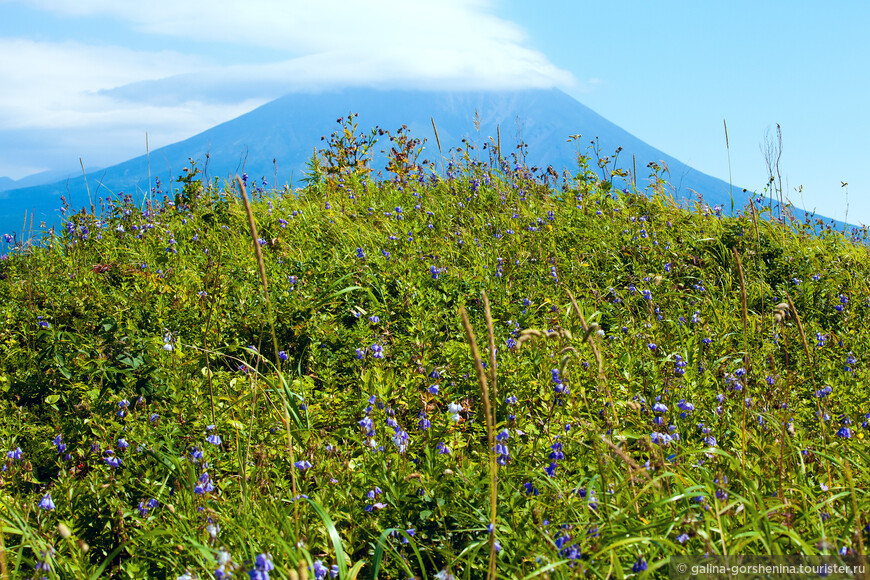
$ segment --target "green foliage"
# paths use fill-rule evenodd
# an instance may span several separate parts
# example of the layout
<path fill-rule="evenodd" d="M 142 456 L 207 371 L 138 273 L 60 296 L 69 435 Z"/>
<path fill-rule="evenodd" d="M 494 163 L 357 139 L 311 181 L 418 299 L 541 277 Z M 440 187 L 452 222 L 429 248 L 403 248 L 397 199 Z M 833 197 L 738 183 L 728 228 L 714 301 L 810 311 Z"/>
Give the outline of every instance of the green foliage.
<path fill-rule="evenodd" d="M 499 575 L 506 577 L 630 576 L 639 558 L 656 574 L 673 554 L 849 554 L 863 552 L 870 523 L 868 424 L 868 248 L 816 224 L 780 223 L 753 202 L 732 218 L 702 204 L 682 209 L 664 194 L 666 167 L 649 167 L 657 178 L 649 196 L 614 189 L 616 157 L 580 156 L 575 178 L 526 168 L 520 151 L 479 162 L 470 143 L 445 163 L 444 176 L 427 172 L 421 143 L 402 128 L 389 138 L 390 182 L 372 179 L 370 160 L 378 132 L 363 134 L 351 114 L 313 160 L 309 186 L 298 192 L 251 190 L 272 305 L 268 308 L 238 192 L 203 182 L 192 165 L 162 202 L 137 206 L 129 196 L 110 203 L 102 215 L 72 214 L 62 233 L 33 247 L 18 246 L 0 265 L 0 446 L 5 462 L 0 478 L 1 565 L 11 573 L 57 577 L 210 577 L 220 564 L 240 577 L 268 553 L 278 578 L 319 561 L 346 577 L 433 577 L 445 570 L 463 579 L 485 576 L 489 550 L 489 458 L 480 389 L 457 311 L 466 307 L 488 362 L 482 291 L 491 300 L 497 367 L 493 404 L 500 457 L 495 535 Z"/>

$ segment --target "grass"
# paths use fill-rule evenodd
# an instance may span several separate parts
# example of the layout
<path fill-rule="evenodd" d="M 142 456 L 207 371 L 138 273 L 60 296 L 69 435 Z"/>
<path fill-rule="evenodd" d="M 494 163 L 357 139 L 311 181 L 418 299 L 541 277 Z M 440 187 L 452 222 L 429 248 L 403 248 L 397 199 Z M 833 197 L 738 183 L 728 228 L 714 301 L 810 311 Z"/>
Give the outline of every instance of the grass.
<path fill-rule="evenodd" d="M 870 298 L 866 230 L 845 237 L 817 223 L 782 221 L 753 199 L 735 216 L 699 203 L 682 208 L 663 192 L 620 191 L 582 155 L 575 175 L 538 174 L 495 148 L 453 150 L 441 177 L 419 159 L 422 144 L 400 131 L 391 142 L 389 176 L 374 175 L 368 161 L 376 136 L 360 134 L 351 116 L 312 161 L 305 189 L 270 190 L 264 182 L 203 183 L 197 167 L 189 167 L 170 191 L 155 190 L 143 206 L 130 196 L 94 201 L 101 212 L 69 215 L 62 233 L 16 247 L 0 264 L 0 448 L 6 456 L 0 479 L 0 576 L 65 578 L 222 577 L 321 578 L 632 577 L 665 575 L 670 555 L 799 554 L 864 555 L 869 532 L 868 361 Z"/>

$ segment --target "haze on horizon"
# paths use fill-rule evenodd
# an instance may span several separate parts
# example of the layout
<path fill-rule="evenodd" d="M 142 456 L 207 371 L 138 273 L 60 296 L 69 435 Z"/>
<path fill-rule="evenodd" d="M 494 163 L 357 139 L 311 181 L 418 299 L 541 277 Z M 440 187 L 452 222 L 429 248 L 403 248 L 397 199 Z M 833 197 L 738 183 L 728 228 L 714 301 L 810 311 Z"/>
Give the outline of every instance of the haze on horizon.
<path fill-rule="evenodd" d="M 252 0 L 242 8 L 227 0 L 157 0 L 143 5 L 103 0 L 0 0 L 0 79 L 0 175 L 17 179 L 43 170 L 76 168 L 80 156 L 88 166 L 109 166 L 144 153 L 146 131 L 151 150 L 182 140 L 291 91 L 319 91 L 351 86 L 458 90 L 474 89 L 560 88 L 639 138 L 703 172 L 728 181 L 729 168 L 722 120 L 728 120 L 732 181 L 737 185 L 762 192 L 769 176 L 760 145 L 779 123 L 783 134 L 782 172 L 786 193 L 796 206 L 841 220 L 857 223 L 870 223 L 870 179 L 864 170 L 870 121 L 863 98 L 870 91 L 863 26 L 870 20 L 870 3 L 849 2 L 828 6 L 802 1 L 732 2 L 725 5 L 669 0 L 653 4 L 636 0 L 613 4 L 561 0 L 533 6 L 519 0 L 375 0 L 365 3 L 338 0 L 310 3 L 293 0 Z"/>

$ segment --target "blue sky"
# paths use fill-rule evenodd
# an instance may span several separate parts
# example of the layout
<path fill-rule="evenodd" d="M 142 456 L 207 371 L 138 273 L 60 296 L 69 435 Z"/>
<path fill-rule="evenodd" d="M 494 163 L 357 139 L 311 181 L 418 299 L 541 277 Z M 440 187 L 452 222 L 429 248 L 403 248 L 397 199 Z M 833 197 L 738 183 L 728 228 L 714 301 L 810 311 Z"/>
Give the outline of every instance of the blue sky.
<path fill-rule="evenodd" d="M 314 3 L 291 0 L 151 0 L 145 4 L 110 0 L 0 0 L 0 175 L 18 178 L 41 170 L 76 168 L 80 156 L 88 166 L 107 166 L 144 153 L 146 130 L 152 149 L 178 141 L 241 114 L 284 93 L 354 85 L 435 89 L 558 87 L 643 140 L 702 171 L 727 180 L 730 175 L 722 119 L 727 120 L 734 184 L 763 191 L 768 175 L 761 144 L 781 126 L 783 147 L 780 165 L 785 192 L 795 205 L 840 219 L 853 222 L 870 223 L 870 178 L 865 167 L 870 148 L 868 46 L 865 29 L 870 20 L 870 3 L 865 0 L 825 4 L 800 0 L 611 2 L 499 0 L 322 0 Z"/>

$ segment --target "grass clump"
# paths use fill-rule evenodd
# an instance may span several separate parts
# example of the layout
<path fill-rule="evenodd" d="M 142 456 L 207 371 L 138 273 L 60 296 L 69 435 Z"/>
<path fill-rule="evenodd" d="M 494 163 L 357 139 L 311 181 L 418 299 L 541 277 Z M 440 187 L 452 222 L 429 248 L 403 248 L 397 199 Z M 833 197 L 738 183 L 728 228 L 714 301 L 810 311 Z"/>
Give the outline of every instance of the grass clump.
<path fill-rule="evenodd" d="M 867 247 L 810 223 L 781 223 L 753 201 L 734 217 L 707 206 L 680 207 L 663 192 L 620 191 L 590 170 L 585 156 L 575 176 L 536 171 L 490 147 L 485 161 L 471 145 L 444 161 L 443 177 L 418 160 L 422 144 L 402 130 L 389 142 L 390 177 L 374 176 L 367 158 L 377 135 L 358 135 L 353 116 L 312 160 L 307 187 L 296 192 L 270 190 L 265 183 L 205 184 L 191 167 L 172 191 L 157 191 L 140 207 L 131 196 L 101 200 L 102 214 L 70 214 L 61 233 L 15 249 L 0 265 L 0 448 L 6 456 L 0 480 L 0 574 L 58 577 L 328 577 L 430 578 L 624 576 L 664 573 L 670 554 L 863 554 L 870 524 L 867 366 L 869 297 Z"/>

